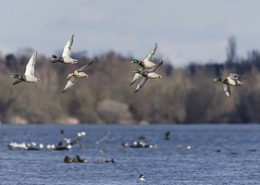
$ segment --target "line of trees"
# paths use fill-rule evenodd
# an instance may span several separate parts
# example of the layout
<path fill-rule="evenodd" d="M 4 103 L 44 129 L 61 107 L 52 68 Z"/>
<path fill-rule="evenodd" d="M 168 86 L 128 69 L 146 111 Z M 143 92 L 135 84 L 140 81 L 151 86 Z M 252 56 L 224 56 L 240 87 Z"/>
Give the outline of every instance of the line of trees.
<path fill-rule="evenodd" d="M 79 58 L 80 62 L 76 65 L 51 64 L 46 56 L 38 56 L 38 60 L 36 64 L 35 73 L 42 80 L 40 85 L 22 83 L 16 86 L 12 85 L 13 79 L 9 76 L 13 73 L 23 73 L 30 54 L 33 52 L 28 50 L 14 54 L 9 54 L 0 58 L 0 82 L 1 86 L 0 95 L 0 122 L 5 123 L 100 123 L 119 123 L 123 124 L 140 123 L 165 123 L 169 124 L 176 123 L 256 123 L 260 121 L 260 76 L 260 52 L 255 50 L 249 52 L 247 58 L 239 58 L 236 54 L 236 46 L 235 39 L 231 37 L 227 51 L 227 60 L 223 63 L 209 63 L 204 65 L 192 64 L 183 68 L 175 68 L 169 63 L 165 63 L 158 72 L 164 77 L 159 80 L 149 80 L 142 90 L 136 94 L 133 93 L 135 87 L 128 87 L 133 75 L 132 71 L 137 67 L 129 62 L 132 57 L 125 57 L 115 53 L 111 52 L 98 56 L 93 59 L 88 58 L 86 54 L 76 53 L 74 57 Z M 222 85 L 213 83 L 213 79 L 217 76 L 226 76 L 231 72 L 243 75 L 246 79 L 244 87 L 232 88 L 232 98 L 227 98 L 224 93 Z M 80 80 L 71 90 L 64 94 L 60 93 L 66 83 L 66 74 L 94 59 L 95 63 L 88 71 L 89 79 L 85 80 Z"/>

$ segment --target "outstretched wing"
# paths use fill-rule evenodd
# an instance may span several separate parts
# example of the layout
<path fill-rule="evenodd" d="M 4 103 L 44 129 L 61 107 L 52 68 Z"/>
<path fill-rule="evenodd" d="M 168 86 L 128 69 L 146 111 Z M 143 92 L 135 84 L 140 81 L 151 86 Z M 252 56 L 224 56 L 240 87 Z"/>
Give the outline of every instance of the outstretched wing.
<path fill-rule="evenodd" d="M 143 61 L 145 62 L 149 62 L 147 61 L 151 62 L 152 59 L 156 52 L 157 48 L 157 43 L 155 43 L 155 46 L 145 58 Z"/>
<path fill-rule="evenodd" d="M 137 93 L 144 85 L 146 83 L 148 79 L 144 77 L 142 77 L 139 82 L 134 92 Z"/>
<path fill-rule="evenodd" d="M 34 76 L 34 69 L 37 58 L 37 51 L 34 51 L 34 52 L 30 58 L 29 61 L 26 66 L 25 75 L 29 75 Z"/>
<path fill-rule="evenodd" d="M 143 76 L 138 73 L 135 73 L 135 74 L 130 84 L 130 86 L 134 84 L 136 81 L 142 77 Z M 140 68 L 138 70 L 142 71 L 144 69 Z"/>
<path fill-rule="evenodd" d="M 74 86 L 74 85 L 78 80 L 79 79 L 74 76 L 73 76 L 70 78 L 69 79 L 65 87 L 62 91 L 62 93 L 64 93 L 73 86 Z"/>
<path fill-rule="evenodd" d="M 70 57 L 71 49 L 73 43 L 74 37 L 74 33 L 69 39 L 66 44 L 64 48 L 62 56 L 69 57 Z"/>
<path fill-rule="evenodd" d="M 230 86 L 226 84 L 223 85 L 223 86 L 225 93 L 227 97 L 231 97 L 231 93 Z"/>
<path fill-rule="evenodd" d="M 20 79 L 18 79 L 14 81 L 13 84 L 14 85 L 16 85 L 22 82 L 22 80 Z"/>
<path fill-rule="evenodd" d="M 91 66 L 94 62 L 92 61 L 86 65 L 83 66 L 76 71 L 83 72 Z"/>
<path fill-rule="evenodd" d="M 148 70 L 146 71 L 151 72 L 155 72 L 163 63 L 163 61 L 161 59 L 160 62 L 155 66 Z"/>

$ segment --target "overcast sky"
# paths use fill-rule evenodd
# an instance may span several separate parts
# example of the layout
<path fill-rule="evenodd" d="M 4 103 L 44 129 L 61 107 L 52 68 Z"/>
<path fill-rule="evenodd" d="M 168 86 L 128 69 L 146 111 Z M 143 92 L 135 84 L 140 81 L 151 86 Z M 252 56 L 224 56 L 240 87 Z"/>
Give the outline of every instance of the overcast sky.
<path fill-rule="evenodd" d="M 260 13 L 259 9 L 260 5 L 260 1 L 256 0 L 73 0 L 69 1 L 61 0 L 44 0 L 40 1 L 32 0 L 9 0 L 1 2 L 0 13 L 0 51 L 4 54 L 17 51 L 22 48 L 32 48 L 43 54 L 50 55 L 63 47 L 69 36 L 73 33 L 75 34 L 75 41 L 73 47 L 73 51 L 80 51 L 85 50 L 91 56 L 113 50 L 124 55 L 131 55 L 137 58 L 142 59 L 153 46 L 155 42 L 158 42 L 158 51 L 157 56 L 169 60 L 176 66 L 182 66 L 187 64 L 191 61 L 200 61 L 204 63 L 210 60 L 217 61 L 224 61 L 226 57 L 227 38 L 232 35 L 236 37 L 238 45 L 238 53 L 242 56 L 246 56 L 247 51 L 254 49 L 260 49 Z"/>

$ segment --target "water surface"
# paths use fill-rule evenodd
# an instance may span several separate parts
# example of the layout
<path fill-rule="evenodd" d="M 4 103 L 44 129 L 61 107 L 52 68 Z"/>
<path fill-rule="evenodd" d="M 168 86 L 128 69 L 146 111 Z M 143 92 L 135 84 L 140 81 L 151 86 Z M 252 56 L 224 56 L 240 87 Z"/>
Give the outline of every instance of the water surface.
<path fill-rule="evenodd" d="M 7 185 L 69 185 L 116 184 L 120 185 L 127 184 L 188 184 L 192 185 L 197 184 L 260 184 L 260 126 L 256 125 L 210 125 L 156 126 L 99 126 L 81 125 L 77 126 L 35 125 L 22 126 L 12 125 L 0 125 L 0 184 Z M 83 149 L 76 145 L 71 151 L 19 151 L 9 150 L 7 146 L 11 141 L 20 142 L 40 142 L 44 144 L 55 143 L 62 139 L 59 131 L 63 129 L 67 137 L 74 137 L 77 132 L 82 131 L 86 131 L 87 135 L 82 141 Z M 148 143 L 155 144 L 158 146 L 152 149 L 144 149 L 122 148 L 122 142 L 129 142 L 134 140 L 141 136 L 145 136 Z M 66 155 L 73 156 L 79 155 L 88 158 L 89 163 L 85 164 L 67 164 L 62 161 Z M 93 160 L 100 160 L 104 158 L 100 152 L 102 149 L 108 157 L 115 158 L 116 164 L 95 164 Z M 164 140 L 164 132 L 171 131 L 172 139 L 168 141 Z M 142 182 L 138 180 L 139 174 L 144 174 L 148 180 Z M 107 135 L 108 137 L 99 144 L 95 142 Z"/>

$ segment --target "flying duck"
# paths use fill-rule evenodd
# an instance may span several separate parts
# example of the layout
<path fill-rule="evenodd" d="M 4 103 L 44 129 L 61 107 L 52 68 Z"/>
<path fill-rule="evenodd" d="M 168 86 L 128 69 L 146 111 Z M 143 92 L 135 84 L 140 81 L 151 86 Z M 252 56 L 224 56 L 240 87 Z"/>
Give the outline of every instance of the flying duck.
<path fill-rule="evenodd" d="M 78 60 L 71 58 L 71 49 L 74 39 L 74 33 L 69 39 L 66 44 L 64 48 L 62 56 L 58 57 L 56 55 L 52 55 L 52 57 L 50 61 L 50 62 L 55 63 L 60 62 L 66 64 L 75 64 L 79 61 Z"/>
<path fill-rule="evenodd" d="M 88 78 L 88 76 L 85 71 L 87 69 L 95 62 L 91 61 L 89 64 L 85 65 L 71 73 L 69 73 L 67 77 L 68 81 L 65 87 L 62 92 L 63 93 L 64 93 L 69 89 L 77 82 L 79 78 Z"/>
<path fill-rule="evenodd" d="M 162 78 L 162 76 L 154 72 L 163 64 L 163 62 L 161 59 L 160 63 L 153 67 L 147 70 L 138 70 L 134 71 L 135 73 L 140 75 L 139 82 L 134 92 L 137 93 L 144 85 L 147 81 L 149 79 L 157 79 Z"/>
<path fill-rule="evenodd" d="M 34 52 L 30 58 L 26 66 L 26 69 L 24 74 L 23 75 L 15 74 L 11 76 L 13 78 L 17 80 L 12 84 L 14 85 L 19 84 L 21 82 L 27 82 L 38 83 L 40 81 L 36 76 L 35 78 L 34 71 L 35 65 L 37 58 L 37 51 L 34 51 Z"/>
<path fill-rule="evenodd" d="M 223 83 L 223 87 L 226 95 L 227 97 L 231 97 L 231 94 L 230 85 L 233 86 L 239 86 L 243 85 L 242 79 L 240 75 L 232 73 L 230 73 L 228 77 L 224 79 L 223 79 L 219 77 L 220 78 L 215 78 L 214 80 L 215 82 L 219 82 Z"/>
<path fill-rule="evenodd" d="M 138 64 L 140 66 L 139 70 L 149 69 L 156 66 L 156 64 L 151 61 L 155 54 L 157 49 L 157 44 L 156 42 L 154 47 L 142 61 L 140 61 L 136 59 L 131 60 L 131 63 Z M 136 73 L 135 74 L 135 75 L 133 79 L 130 84 L 131 85 L 135 83 L 141 76 L 140 74 Z"/>

